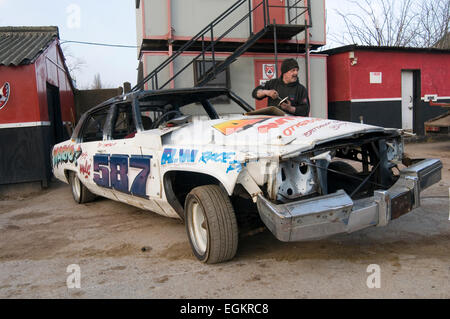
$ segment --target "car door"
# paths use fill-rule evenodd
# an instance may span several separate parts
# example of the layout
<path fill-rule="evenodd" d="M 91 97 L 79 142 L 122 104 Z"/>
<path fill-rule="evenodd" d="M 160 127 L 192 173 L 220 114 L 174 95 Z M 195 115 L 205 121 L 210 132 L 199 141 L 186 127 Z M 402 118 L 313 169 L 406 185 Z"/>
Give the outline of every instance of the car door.
<path fill-rule="evenodd" d="M 112 193 L 109 187 L 109 174 L 106 170 L 105 165 L 103 162 L 96 160 L 96 156 L 102 153 L 102 148 L 101 146 L 105 137 L 105 127 L 110 119 L 110 106 L 107 106 L 88 113 L 84 119 L 79 133 L 77 137 L 77 141 L 81 150 L 81 155 L 78 161 L 78 177 L 83 184 L 94 193 L 103 196 L 110 198 L 113 197 Z"/>
<path fill-rule="evenodd" d="M 99 153 L 99 144 L 101 144 L 104 138 L 104 129 L 110 115 L 110 107 L 109 105 L 87 113 L 77 137 L 77 141 L 81 151 L 81 155 L 78 161 L 78 176 L 81 182 L 92 192 L 98 195 L 111 198 L 112 194 L 107 186 L 107 175 L 102 167 L 96 167 L 94 160 L 95 155 Z M 101 179 L 101 183 L 97 181 Z"/>
<path fill-rule="evenodd" d="M 128 102 L 114 104 L 112 112 L 111 124 L 107 131 L 108 138 L 102 142 L 102 153 L 101 157 L 102 163 L 108 163 L 109 175 L 110 178 L 109 183 L 111 190 L 117 200 L 139 207 L 161 213 L 161 207 L 154 201 L 161 198 L 161 185 L 159 182 L 159 166 L 156 161 L 156 154 L 154 149 L 141 144 L 146 142 L 146 138 L 139 137 L 137 132 L 135 116 L 132 110 L 132 104 Z"/>

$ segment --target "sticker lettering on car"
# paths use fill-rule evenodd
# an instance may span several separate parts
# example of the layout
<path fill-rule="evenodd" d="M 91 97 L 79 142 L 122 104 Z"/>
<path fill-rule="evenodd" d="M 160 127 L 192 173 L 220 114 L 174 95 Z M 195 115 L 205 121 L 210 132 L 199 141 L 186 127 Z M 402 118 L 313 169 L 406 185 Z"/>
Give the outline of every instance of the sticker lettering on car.
<path fill-rule="evenodd" d="M 260 118 L 246 119 L 236 120 L 232 120 L 226 121 L 212 126 L 223 134 L 227 136 L 234 133 L 239 131 L 248 129 L 255 125 L 256 124 L 269 119 L 272 117 L 264 117 Z"/>
<path fill-rule="evenodd" d="M 130 157 L 127 155 L 115 154 L 111 155 L 101 154 L 96 154 L 94 157 L 94 174 L 93 179 L 96 184 L 101 187 L 110 188 L 128 194 L 145 198 L 149 198 L 146 192 L 147 181 L 150 174 L 150 167 L 152 156 L 148 155 L 133 155 Z M 129 189 L 129 180 L 128 176 L 129 172 L 129 168 L 136 168 L 141 170 L 134 179 Z"/>

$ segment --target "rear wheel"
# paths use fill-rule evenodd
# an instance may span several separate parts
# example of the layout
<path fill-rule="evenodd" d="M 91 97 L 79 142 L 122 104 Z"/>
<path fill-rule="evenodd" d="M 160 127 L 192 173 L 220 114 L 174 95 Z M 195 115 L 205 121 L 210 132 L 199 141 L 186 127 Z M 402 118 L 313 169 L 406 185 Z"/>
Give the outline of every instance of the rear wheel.
<path fill-rule="evenodd" d="M 71 186 L 72 192 L 73 197 L 76 202 L 80 204 L 85 203 L 92 201 L 96 198 L 96 195 L 95 195 L 88 190 L 81 182 L 75 172 L 70 172 L 69 175 L 69 181 Z"/>
<path fill-rule="evenodd" d="M 194 188 L 187 196 L 185 203 L 185 215 L 186 229 L 194 255 L 202 262 L 212 264 L 226 261 L 232 259 L 236 254 L 238 243 L 238 228 L 234 210 L 227 193 L 216 185 L 207 185 Z"/>

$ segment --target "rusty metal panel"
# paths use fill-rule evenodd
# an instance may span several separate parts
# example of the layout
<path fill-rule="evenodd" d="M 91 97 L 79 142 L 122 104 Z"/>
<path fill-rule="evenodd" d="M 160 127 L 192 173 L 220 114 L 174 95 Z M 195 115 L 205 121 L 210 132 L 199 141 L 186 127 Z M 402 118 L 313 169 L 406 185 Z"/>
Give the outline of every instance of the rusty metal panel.
<path fill-rule="evenodd" d="M 412 210 L 414 202 L 414 197 L 412 191 L 410 191 L 392 199 L 391 202 L 391 219 L 395 219 L 407 213 Z"/>

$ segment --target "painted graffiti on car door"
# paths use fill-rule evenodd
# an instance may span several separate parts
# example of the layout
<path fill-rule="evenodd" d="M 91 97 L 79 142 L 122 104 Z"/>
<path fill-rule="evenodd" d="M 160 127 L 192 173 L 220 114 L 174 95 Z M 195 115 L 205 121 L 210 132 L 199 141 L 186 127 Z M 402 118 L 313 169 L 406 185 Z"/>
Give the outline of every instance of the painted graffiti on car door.
<path fill-rule="evenodd" d="M 152 156 L 150 155 L 130 155 L 132 156 L 117 154 L 110 155 L 108 154 L 96 154 L 94 157 L 94 173 L 93 180 L 99 187 L 111 188 L 120 192 L 145 198 L 149 198 L 146 191 L 147 181 L 150 174 L 150 168 Z M 141 171 L 135 176 L 130 188 L 130 182 L 128 176 L 130 168 L 134 168 Z"/>

